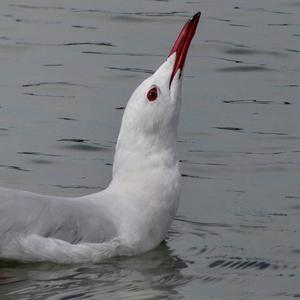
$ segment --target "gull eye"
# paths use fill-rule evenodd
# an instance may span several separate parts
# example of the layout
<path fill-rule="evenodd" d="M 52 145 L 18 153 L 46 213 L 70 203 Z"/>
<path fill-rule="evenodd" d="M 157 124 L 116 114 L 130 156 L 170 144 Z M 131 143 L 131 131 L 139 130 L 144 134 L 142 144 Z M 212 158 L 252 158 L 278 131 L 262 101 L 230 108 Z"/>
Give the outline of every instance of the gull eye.
<path fill-rule="evenodd" d="M 157 100 L 159 93 L 159 92 L 157 87 L 153 87 L 148 91 L 147 96 L 148 101 L 152 102 L 153 101 Z"/>

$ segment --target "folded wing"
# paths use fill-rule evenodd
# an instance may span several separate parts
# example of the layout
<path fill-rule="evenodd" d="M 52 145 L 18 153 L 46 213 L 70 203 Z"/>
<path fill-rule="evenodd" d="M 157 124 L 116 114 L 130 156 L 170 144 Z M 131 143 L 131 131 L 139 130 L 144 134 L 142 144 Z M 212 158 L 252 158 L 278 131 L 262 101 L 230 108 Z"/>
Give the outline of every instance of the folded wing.
<path fill-rule="evenodd" d="M 89 202 L 77 201 L 76 198 L 53 197 L 40 195 L 32 193 L 0 188 L 0 250 L 11 239 L 32 234 L 59 239 L 74 244 L 85 242 L 94 243 L 99 243 L 113 239 L 118 234 L 115 225 L 105 216 L 105 212 L 94 206 Z"/>

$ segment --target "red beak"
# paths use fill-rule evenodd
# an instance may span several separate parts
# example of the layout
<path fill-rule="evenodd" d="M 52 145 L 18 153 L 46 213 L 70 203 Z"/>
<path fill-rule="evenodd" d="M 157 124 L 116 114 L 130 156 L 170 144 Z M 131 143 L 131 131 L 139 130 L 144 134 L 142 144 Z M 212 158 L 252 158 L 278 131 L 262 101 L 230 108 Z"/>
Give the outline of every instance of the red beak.
<path fill-rule="evenodd" d="M 183 68 L 189 47 L 190 44 L 195 33 L 201 14 L 201 12 L 197 12 L 190 20 L 189 19 L 182 29 L 180 33 L 173 46 L 169 55 L 170 56 L 174 53 L 176 53 L 176 57 L 173 69 L 170 80 L 170 85 L 178 69 L 179 71 L 180 69 L 180 75 Z"/>

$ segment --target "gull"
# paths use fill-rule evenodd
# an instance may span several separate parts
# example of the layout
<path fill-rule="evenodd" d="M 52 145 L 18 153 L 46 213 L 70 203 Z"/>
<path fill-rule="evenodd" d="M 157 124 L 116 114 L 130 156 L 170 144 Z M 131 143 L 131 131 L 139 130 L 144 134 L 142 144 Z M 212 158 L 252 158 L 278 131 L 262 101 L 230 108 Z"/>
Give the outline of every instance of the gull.
<path fill-rule="evenodd" d="M 80 197 L 56 197 L 4 188 L 0 188 L 0 259 L 10 259 L 27 262 L 38 262 L 45 261 L 59 263 L 71 263 L 98 262 L 111 257 L 135 255 L 149 251 L 161 243 L 164 239 L 177 210 L 180 192 L 180 178 L 179 165 L 176 155 L 176 142 L 179 113 L 181 104 L 181 93 L 182 73 L 187 53 L 201 14 L 197 12 L 184 26 L 174 44 L 168 57 L 156 71 L 136 88 L 129 100 L 124 113 L 115 151 L 111 182 L 105 190 Z"/>

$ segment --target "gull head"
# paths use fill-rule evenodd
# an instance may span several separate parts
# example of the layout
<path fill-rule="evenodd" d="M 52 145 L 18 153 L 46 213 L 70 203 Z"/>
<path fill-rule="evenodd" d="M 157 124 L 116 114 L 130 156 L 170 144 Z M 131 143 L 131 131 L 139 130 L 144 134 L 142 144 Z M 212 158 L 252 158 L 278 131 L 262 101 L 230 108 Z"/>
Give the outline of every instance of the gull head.
<path fill-rule="evenodd" d="M 140 84 L 135 90 L 129 100 L 124 113 L 116 150 L 116 155 L 120 150 L 131 152 L 129 156 L 133 156 L 136 152 L 145 156 L 162 150 L 168 148 L 173 148 L 176 141 L 178 119 L 181 101 L 181 86 L 183 69 L 189 47 L 197 27 L 200 16 L 200 12 L 189 19 L 180 32 L 170 52 L 168 57 L 154 73 Z"/>

